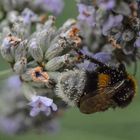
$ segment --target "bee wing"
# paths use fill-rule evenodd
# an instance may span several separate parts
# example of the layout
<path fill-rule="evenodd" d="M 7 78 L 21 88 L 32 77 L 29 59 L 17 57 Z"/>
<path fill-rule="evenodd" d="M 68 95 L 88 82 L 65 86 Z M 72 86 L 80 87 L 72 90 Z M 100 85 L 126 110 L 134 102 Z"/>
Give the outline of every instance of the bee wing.
<path fill-rule="evenodd" d="M 82 97 L 81 97 L 79 105 L 79 108 L 82 113 L 89 114 L 93 113 L 107 110 L 110 107 L 115 106 L 115 104 L 112 99 L 111 99 L 114 94 L 121 88 L 122 88 L 122 86 L 124 82 L 125 81 L 121 81 L 112 86 L 108 86 L 108 87 L 102 89 L 102 88 L 99 89 L 93 92 L 94 93 L 87 94 Z"/>

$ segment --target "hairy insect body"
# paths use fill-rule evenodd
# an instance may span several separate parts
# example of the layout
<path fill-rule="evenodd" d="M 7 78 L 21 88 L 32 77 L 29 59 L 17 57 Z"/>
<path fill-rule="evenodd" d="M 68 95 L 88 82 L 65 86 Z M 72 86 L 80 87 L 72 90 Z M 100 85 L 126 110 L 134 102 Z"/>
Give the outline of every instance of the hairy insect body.
<path fill-rule="evenodd" d="M 70 105 L 74 105 L 78 106 L 78 107 L 82 113 L 89 114 L 97 112 L 104 111 L 110 108 L 112 108 L 121 107 L 121 108 L 125 107 L 129 104 L 130 104 L 135 94 L 136 90 L 136 84 L 134 78 L 132 77 L 127 73 L 123 64 L 121 64 L 117 67 L 108 67 L 106 66 L 100 67 L 95 71 L 90 72 L 81 70 L 68 71 L 61 74 L 62 75 L 58 78 L 57 91 L 57 95 Z"/>

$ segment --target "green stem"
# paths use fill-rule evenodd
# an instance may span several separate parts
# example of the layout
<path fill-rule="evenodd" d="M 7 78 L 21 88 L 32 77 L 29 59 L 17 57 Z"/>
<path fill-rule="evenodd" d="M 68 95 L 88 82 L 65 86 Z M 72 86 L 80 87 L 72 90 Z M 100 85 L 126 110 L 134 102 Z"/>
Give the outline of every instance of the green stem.
<path fill-rule="evenodd" d="M 12 70 L 8 70 L 10 69 L 6 70 L 0 71 L 0 80 L 2 80 L 6 78 L 12 74 Z"/>

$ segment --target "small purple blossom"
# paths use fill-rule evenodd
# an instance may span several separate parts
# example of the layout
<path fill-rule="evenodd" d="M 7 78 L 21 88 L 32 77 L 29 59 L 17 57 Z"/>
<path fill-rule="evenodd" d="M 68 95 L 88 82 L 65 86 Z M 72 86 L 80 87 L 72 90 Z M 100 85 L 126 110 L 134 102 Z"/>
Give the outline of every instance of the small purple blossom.
<path fill-rule="evenodd" d="M 77 64 L 77 66 L 80 70 L 81 69 L 91 72 L 94 70 L 95 70 L 95 64 L 91 62 L 88 60 L 84 60 L 84 62 L 82 63 Z"/>
<path fill-rule="evenodd" d="M 106 64 L 107 63 L 111 61 L 112 58 L 111 55 L 112 57 L 111 53 L 103 52 L 99 52 L 95 54 L 94 57 L 96 59 L 101 62 Z"/>
<path fill-rule="evenodd" d="M 82 63 L 77 64 L 77 67 L 81 69 L 83 69 L 89 71 L 93 71 L 95 67 L 95 65 L 88 60 L 84 60 L 84 62 Z M 85 55 L 89 56 L 90 57 L 94 57 L 94 54 L 89 51 L 87 47 L 83 47 L 81 50 L 81 52 Z"/>
<path fill-rule="evenodd" d="M 37 16 L 34 12 L 27 8 L 22 12 L 23 22 L 26 24 L 30 24 L 28 23 L 34 22 L 38 20 Z"/>
<path fill-rule="evenodd" d="M 82 51 L 83 54 L 86 55 L 90 56 L 91 58 L 95 58 L 97 60 L 105 64 L 109 64 L 107 63 L 111 62 L 112 56 L 110 53 L 105 52 L 101 52 L 94 54 L 90 52 L 89 51 L 87 48 L 83 48 Z M 88 60 L 84 60 L 84 62 L 79 64 L 77 64 L 77 66 L 78 68 L 83 69 L 87 71 L 91 71 L 91 72 L 95 70 L 98 66 L 97 64 L 93 63 Z"/>
<path fill-rule="evenodd" d="M 85 55 L 87 55 L 91 57 L 93 57 L 94 56 L 92 52 L 89 51 L 87 47 L 83 47 L 80 51 Z"/>
<path fill-rule="evenodd" d="M 38 5 L 40 5 L 40 7 L 41 7 L 45 10 L 49 11 L 56 15 L 59 15 L 62 11 L 64 7 L 64 1 L 62 0 L 37 0 L 34 2 Z"/>
<path fill-rule="evenodd" d="M 109 10 L 115 7 L 116 1 L 117 0 L 98 0 L 97 3 L 99 7 L 105 10 Z"/>
<path fill-rule="evenodd" d="M 135 47 L 140 48 L 140 37 L 138 37 L 134 43 Z"/>
<path fill-rule="evenodd" d="M 49 116 L 51 114 L 51 110 L 54 111 L 58 110 L 57 109 L 57 108 L 56 104 L 54 104 L 52 99 L 45 97 L 40 96 L 36 96 L 34 97 L 33 97 L 31 102 L 29 104 L 32 108 L 31 112 L 30 110 L 30 115 L 33 117 L 37 115 L 41 112 L 44 112 L 46 116 Z"/>
<path fill-rule="evenodd" d="M 117 27 L 117 26 L 121 25 L 123 18 L 123 16 L 122 15 L 118 15 L 116 16 L 110 15 L 108 19 L 103 26 L 102 33 L 103 31 L 103 35 L 106 35 L 104 36 L 108 35 L 108 33 L 113 27 Z"/>
<path fill-rule="evenodd" d="M 77 17 L 78 19 L 79 20 L 83 22 L 85 22 L 89 25 L 91 26 L 95 26 L 95 12 L 96 12 L 93 6 L 89 6 L 82 4 L 78 4 L 78 6 L 79 16 Z"/>

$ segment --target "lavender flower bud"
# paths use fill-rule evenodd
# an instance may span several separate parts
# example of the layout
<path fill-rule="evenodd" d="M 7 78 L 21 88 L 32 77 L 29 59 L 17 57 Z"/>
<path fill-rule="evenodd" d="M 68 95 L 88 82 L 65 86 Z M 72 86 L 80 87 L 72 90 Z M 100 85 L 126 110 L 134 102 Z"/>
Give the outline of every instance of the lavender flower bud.
<path fill-rule="evenodd" d="M 48 60 L 49 60 L 55 57 L 60 55 L 61 53 L 62 55 L 62 51 L 63 52 L 68 49 L 69 49 L 68 46 L 69 48 L 68 44 L 67 44 L 65 39 L 64 38 L 56 37 L 51 43 L 49 48 L 48 49 L 45 54 L 45 59 Z"/>
<path fill-rule="evenodd" d="M 30 43 L 29 44 L 29 52 L 34 59 L 34 60 L 38 62 L 42 62 L 43 58 L 43 54 L 42 50 L 38 44 L 37 43 L 35 39 L 32 39 Z"/>
<path fill-rule="evenodd" d="M 140 37 L 138 37 L 134 43 L 135 47 L 140 48 Z"/>
<path fill-rule="evenodd" d="M 21 60 L 22 57 L 26 57 L 27 55 L 27 40 L 25 40 L 21 42 L 20 43 L 16 49 L 15 50 L 15 61 Z"/>
<path fill-rule="evenodd" d="M 57 36 L 58 35 L 63 32 L 69 30 L 72 26 L 76 25 L 76 20 L 74 19 L 69 19 L 62 25 L 63 26 L 59 28 L 57 32 Z"/>
<path fill-rule="evenodd" d="M 5 37 L 2 43 L 2 47 L 1 48 L 2 52 L 2 56 L 9 62 L 13 62 L 12 56 L 13 58 L 15 54 L 13 53 L 15 53 L 15 49 L 17 46 L 21 41 L 21 39 L 17 37 L 10 34 L 9 35 Z"/>
<path fill-rule="evenodd" d="M 30 9 L 26 8 L 26 10 L 25 8 L 21 15 L 23 18 L 23 23 L 26 24 L 30 24 L 32 22 L 38 22 L 39 20 L 38 16 L 32 11 Z"/>
<path fill-rule="evenodd" d="M 70 56 L 71 55 L 67 54 L 62 56 L 56 57 L 47 62 L 46 66 L 45 64 L 45 69 L 49 71 L 56 71 L 64 67 L 67 63 Z"/>
<path fill-rule="evenodd" d="M 18 12 L 16 11 L 12 11 L 8 13 L 8 15 L 7 19 L 8 19 L 10 23 L 15 23 L 18 19 Z"/>
<path fill-rule="evenodd" d="M 21 74 L 25 72 L 27 64 L 27 60 L 24 56 L 23 58 L 20 59 L 22 60 L 20 60 L 15 63 L 14 68 L 13 68 L 16 73 L 21 75 Z"/>
<path fill-rule="evenodd" d="M 119 14 L 126 15 L 124 16 L 129 16 L 131 12 L 131 11 L 128 4 L 126 2 L 120 1 L 120 3 L 116 5 L 116 7 L 112 10 Z"/>
<path fill-rule="evenodd" d="M 47 30 L 52 27 L 54 26 L 56 18 L 53 16 L 49 16 L 47 21 L 45 23 L 43 27 L 43 28 Z"/>
<path fill-rule="evenodd" d="M 122 35 L 122 39 L 127 42 L 132 40 L 134 37 L 134 32 L 129 30 L 125 30 Z"/>
<path fill-rule="evenodd" d="M 43 29 L 40 31 L 36 33 L 35 37 L 37 41 L 37 43 L 41 48 L 43 52 L 47 52 L 45 51 L 49 48 L 50 44 L 51 41 L 54 36 L 55 32 L 55 28 L 51 27 L 48 29 Z"/>
<path fill-rule="evenodd" d="M 79 34 L 79 29 L 76 27 L 72 27 L 68 30 L 63 32 L 58 36 L 55 36 L 57 37 L 53 39 L 50 45 L 50 46 L 46 52 L 45 57 L 46 60 L 49 60 L 57 56 L 65 54 L 72 49 L 76 48 L 77 49 L 81 43 L 81 37 L 80 39 L 78 32 Z"/>
<path fill-rule="evenodd" d="M 49 48 L 51 40 L 54 38 L 56 30 L 56 27 L 54 25 L 55 21 L 55 17 L 53 16 L 49 16 L 48 20 L 47 20 L 42 28 L 42 30 L 41 28 L 37 34 L 37 39 L 38 43 L 41 47 L 43 51 L 43 52 L 47 52 L 45 51 Z"/>
<path fill-rule="evenodd" d="M 13 26 L 12 30 L 17 36 L 23 40 L 29 37 L 31 30 L 30 24 L 26 24 L 23 22 L 23 18 L 22 21 L 20 18 L 20 20 L 14 23 Z"/>
<path fill-rule="evenodd" d="M 11 44 L 8 38 L 5 38 L 3 41 L 1 46 L 0 49 L 2 57 L 7 61 L 11 63 L 14 61 L 14 57 L 12 56 L 11 49 Z"/>
<path fill-rule="evenodd" d="M 38 66 L 38 63 L 37 62 L 33 60 L 33 61 L 28 62 L 27 64 L 27 68 L 33 68 Z"/>

